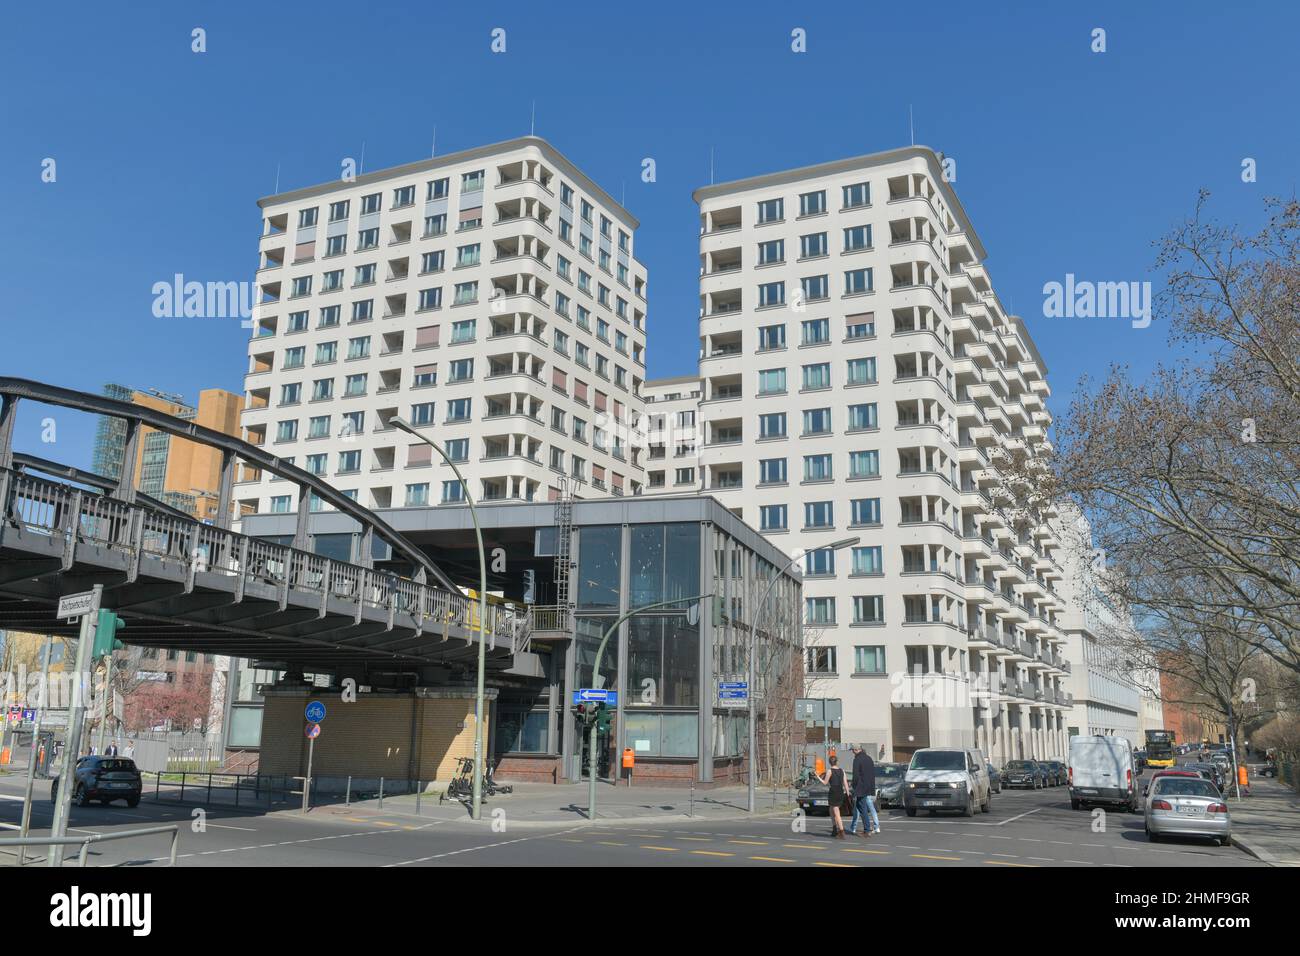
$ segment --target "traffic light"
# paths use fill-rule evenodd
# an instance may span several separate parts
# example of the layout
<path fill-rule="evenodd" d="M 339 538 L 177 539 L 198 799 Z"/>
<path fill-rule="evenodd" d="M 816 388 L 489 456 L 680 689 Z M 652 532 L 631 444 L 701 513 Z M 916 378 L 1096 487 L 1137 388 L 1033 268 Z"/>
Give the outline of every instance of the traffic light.
<path fill-rule="evenodd" d="M 726 619 L 724 599 L 721 595 L 714 595 L 712 598 L 712 623 L 714 627 L 720 627 L 725 623 Z"/>
<path fill-rule="evenodd" d="M 580 703 L 573 706 L 573 712 L 576 722 L 579 726 L 586 727 L 592 718 L 593 705 L 584 703 Z"/>
<path fill-rule="evenodd" d="M 92 649 L 92 659 L 111 655 L 113 651 L 124 648 L 124 644 L 115 638 L 116 632 L 120 629 L 126 627 L 125 622 L 110 610 L 105 609 L 98 612 L 97 622 Z"/>
<path fill-rule="evenodd" d="M 599 732 L 609 732 L 612 724 L 613 713 L 606 703 L 597 703 L 595 710 L 594 719 Z"/>

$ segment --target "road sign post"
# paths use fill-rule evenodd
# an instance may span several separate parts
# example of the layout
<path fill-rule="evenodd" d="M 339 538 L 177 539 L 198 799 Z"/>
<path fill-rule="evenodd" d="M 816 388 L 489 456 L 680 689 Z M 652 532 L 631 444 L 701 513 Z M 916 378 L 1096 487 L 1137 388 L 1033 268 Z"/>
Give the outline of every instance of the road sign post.
<path fill-rule="evenodd" d="M 319 723 L 313 722 L 308 725 L 305 732 L 309 742 L 308 758 L 306 774 L 304 781 L 302 810 L 304 814 L 309 812 L 315 739 L 320 735 L 321 728 Z M 317 702 L 313 702 L 308 708 L 308 714 L 312 713 L 312 706 L 320 707 L 319 713 L 323 719 L 324 713 L 324 707 Z"/>
<path fill-rule="evenodd" d="M 94 640 L 103 589 L 103 585 L 94 585 L 89 602 L 77 602 L 75 609 L 81 618 L 74 679 L 68 717 L 67 739 L 58 776 L 57 797 L 51 832 L 52 837 L 61 838 L 66 836 L 70 804 L 75 786 L 75 770 L 80 751 L 86 705 L 89 659 Z M 47 864 L 53 867 L 62 866 L 64 851 L 62 844 L 50 847 Z M 64 602 L 60 600 L 61 611 Z"/>

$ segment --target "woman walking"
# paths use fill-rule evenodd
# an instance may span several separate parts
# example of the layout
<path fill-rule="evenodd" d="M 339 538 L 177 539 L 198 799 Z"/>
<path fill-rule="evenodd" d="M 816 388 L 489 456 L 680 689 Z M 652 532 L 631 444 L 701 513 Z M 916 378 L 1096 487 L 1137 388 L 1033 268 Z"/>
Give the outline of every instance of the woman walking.
<path fill-rule="evenodd" d="M 831 756 L 826 774 L 818 778 L 829 788 L 828 803 L 833 825 L 832 838 L 843 838 L 845 833 L 841 812 L 841 808 L 845 800 L 847 788 L 844 770 L 838 766 L 838 760 L 836 756 Z"/>

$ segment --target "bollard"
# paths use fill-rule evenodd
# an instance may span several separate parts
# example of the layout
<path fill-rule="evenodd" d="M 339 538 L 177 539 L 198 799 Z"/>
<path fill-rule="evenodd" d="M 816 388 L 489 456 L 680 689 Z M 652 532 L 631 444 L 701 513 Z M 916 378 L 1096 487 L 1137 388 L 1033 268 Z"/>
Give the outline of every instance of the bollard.
<path fill-rule="evenodd" d="M 421 812 L 421 802 L 422 790 L 419 779 L 416 782 L 416 799 L 415 803 L 417 816 L 419 816 Z"/>
<path fill-rule="evenodd" d="M 345 795 L 345 807 L 349 806 L 350 802 L 351 778 L 350 774 L 347 778 L 347 781 Z"/>
<path fill-rule="evenodd" d="M 695 784 L 695 782 L 692 778 L 690 790 L 690 803 L 689 816 L 693 818 L 694 814 Z"/>
<path fill-rule="evenodd" d="M 207 803 L 210 807 L 211 804 L 212 788 L 212 774 L 208 773 L 207 799 Z"/>
<path fill-rule="evenodd" d="M 384 777 L 381 776 L 379 784 L 378 801 L 378 808 L 382 810 L 383 806 L 384 784 Z"/>

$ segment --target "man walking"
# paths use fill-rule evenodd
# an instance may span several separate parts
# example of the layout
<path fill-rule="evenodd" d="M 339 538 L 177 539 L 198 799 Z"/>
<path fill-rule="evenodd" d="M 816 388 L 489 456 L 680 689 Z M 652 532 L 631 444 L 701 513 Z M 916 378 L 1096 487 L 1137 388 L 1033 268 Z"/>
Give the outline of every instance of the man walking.
<path fill-rule="evenodd" d="M 851 746 L 853 754 L 852 771 L 852 787 L 853 813 L 849 829 L 850 834 L 856 835 L 859 818 L 863 821 L 864 830 L 862 834 L 864 838 L 880 832 L 878 817 L 874 806 L 875 776 L 874 763 L 869 755 L 856 743 Z"/>

